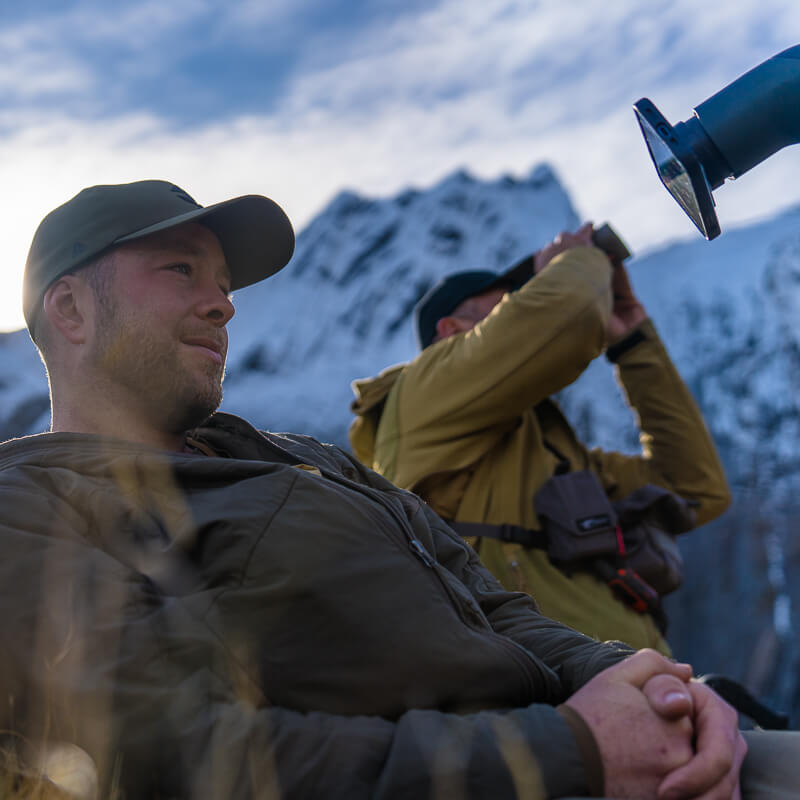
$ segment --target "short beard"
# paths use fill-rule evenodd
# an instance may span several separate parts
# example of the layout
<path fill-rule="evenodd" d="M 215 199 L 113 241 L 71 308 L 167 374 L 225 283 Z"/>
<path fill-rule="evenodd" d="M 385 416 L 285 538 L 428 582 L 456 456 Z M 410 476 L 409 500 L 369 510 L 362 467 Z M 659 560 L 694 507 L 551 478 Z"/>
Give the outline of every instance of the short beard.
<path fill-rule="evenodd" d="M 222 390 L 221 385 L 216 393 L 209 392 L 204 395 L 193 395 L 188 401 L 175 409 L 173 414 L 167 416 L 165 423 L 165 430 L 174 435 L 180 435 L 201 425 L 208 420 L 211 415 L 217 411 L 222 401 Z"/>
<path fill-rule="evenodd" d="M 97 327 L 99 331 L 97 361 L 105 365 L 105 371 L 115 375 L 116 382 L 145 400 L 155 415 L 161 414 L 160 428 L 173 435 L 181 435 L 205 422 L 219 407 L 222 401 L 222 377 L 213 366 L 209 368 L 208 379 L 200 386 L 182 383 L 180 371 L 171 371 L 163 366 L 163 353 L 158 342 L 147 340 L 146 336 L 136 342 L 135 360 L 131 350 L 131 338 L 125 334 L 126 322 L 111 291 L 114 267 L 113 262 L 101 265 L 92 277 L 92 285 L 97 301 Z M 154 381 L 147 380 L 153 374 Z"/>

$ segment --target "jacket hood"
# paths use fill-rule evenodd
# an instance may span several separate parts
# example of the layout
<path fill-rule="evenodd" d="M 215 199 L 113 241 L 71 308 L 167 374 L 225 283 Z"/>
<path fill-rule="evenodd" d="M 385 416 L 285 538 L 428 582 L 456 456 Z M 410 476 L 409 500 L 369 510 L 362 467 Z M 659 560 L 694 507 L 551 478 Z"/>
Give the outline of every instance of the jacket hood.
<path fill-rule="evenodd" d="M 351 410 L 356 416 L 349 429 L 349 438 L 354 454 L 364 465 L 373 465 L 376 435 L 387 397 L 396 382 L 407 365 L 397 364 L 384 370 L 375 377 L 356 379 L 351 385 L 356 398 L 351 404 Z"/>

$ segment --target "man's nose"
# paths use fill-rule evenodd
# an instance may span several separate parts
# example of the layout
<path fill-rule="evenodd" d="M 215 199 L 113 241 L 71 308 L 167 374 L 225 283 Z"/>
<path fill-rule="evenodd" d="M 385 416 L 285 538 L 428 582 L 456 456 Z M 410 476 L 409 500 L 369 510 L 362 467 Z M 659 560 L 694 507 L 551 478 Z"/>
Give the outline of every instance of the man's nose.
<path fill-rule="evenodd" d="M 213 289 L 209 287 L 203 290 L 203 294 L 198 301 L 196 308 L 197 315 L 212 322 L 219 327 L 225 326 L 235 313 L 235 309 L 231 300 L 230 296 L 216 285 Z"/>

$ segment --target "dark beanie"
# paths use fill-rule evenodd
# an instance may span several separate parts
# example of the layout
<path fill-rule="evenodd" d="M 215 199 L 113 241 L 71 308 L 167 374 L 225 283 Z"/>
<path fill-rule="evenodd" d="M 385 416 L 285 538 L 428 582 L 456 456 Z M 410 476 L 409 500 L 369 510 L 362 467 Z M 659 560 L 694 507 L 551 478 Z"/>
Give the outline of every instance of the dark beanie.
<path fill-rule="evenodd" d="M 451 314 L 454 309 L 466 299 L 481 294 L 498 285 L 514 286 L 512 280 L 501 274 L 490 271 L 465 271 L 447 276 L 432 287 L 418 302 L 414 310 L 415 329 L 420 350 L 424 349 L 432 343 L 436 335 L 436 327 L 439 320 Z"/>

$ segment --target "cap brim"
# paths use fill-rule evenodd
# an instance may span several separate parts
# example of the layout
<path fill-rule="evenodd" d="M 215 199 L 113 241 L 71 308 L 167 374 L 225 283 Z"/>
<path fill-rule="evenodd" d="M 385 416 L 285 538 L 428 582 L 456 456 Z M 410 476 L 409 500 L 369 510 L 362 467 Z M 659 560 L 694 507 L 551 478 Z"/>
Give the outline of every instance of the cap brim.
<path fill-rule="evenodd" d="M 245 195 L 185 213 L 168 219 L 119 238 L 113 244 L 128 242 L 190 222 L 202 223 L 216 234 L 220 241 L 231 276 L 231 289 L 236 290 L 260 281 L 278 272 L 288 263 L 294 251 L 295 239 L 292 226 L 285 212 L 271 199 L 258 195 Z"/>

